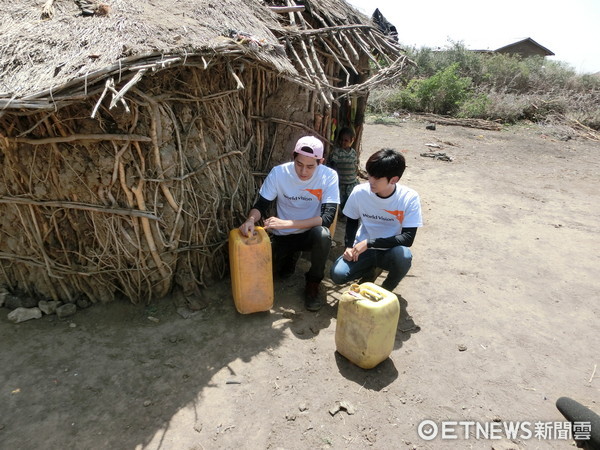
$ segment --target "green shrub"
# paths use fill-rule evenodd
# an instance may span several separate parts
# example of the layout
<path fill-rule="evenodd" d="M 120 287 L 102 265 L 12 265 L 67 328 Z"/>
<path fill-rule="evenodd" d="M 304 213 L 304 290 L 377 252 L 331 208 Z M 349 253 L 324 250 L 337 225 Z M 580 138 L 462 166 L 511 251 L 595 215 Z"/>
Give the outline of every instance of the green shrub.
<path fill-rule="evenodd" d="M 482 70 L 482 59 L 480 54 L 471 51 L 466 48 L 462 42 L 455 42 L 449 41 L 449 45 L 446 48 L 437 50 L 427 47 L 423 47 L 419 49 L 412 47 L 407 50 L 408 55 L 418 66 L 412 69 L 411 73 L 413 77 L 422 78 L 430 77 L 452 65 L 457 64 L 457 72 L 464 77 L 470 77 L 477 83 Z"/>
<path fill-rule="evenodd" d="M 600 75 L 578 75 L 568 64 L 539 57 L 522 58 L 505 54 L 478 53 L 467 50 L 462 43 L 452 43 L 442 51 L 424 47 L 419 49 L 408 48 L 408 56 L 419 65 L 411 68 L 393 84 L 371 91 L 368 106 L 370 112 L 384 115 L 400 111 L 424 112 L 455 115 L 462 118 L 479 118 L 509 122 L 524 120 L 542 121 L 548 118 L 566 117 L 594 129 L 600 129 Z"/>
<path fill-rule="evenodd" d="M 474 94 L 468 97 L 465 101 L 461 103 L 456 114 L 457 117 L 462 118 L 469 118 L 490 119 L 490 112 L 491 101 L 487 94 L 483 93 L 478 94 Z"/>
<path fill-rule="evenodd" d="M 457 111 L 462 103 L 469 97 L 472 84 L 471 78 L 458 76 L 458 62 L 449 66 L 445 69 L 426 79 L 416 81 L 407 97 L 417 101 L 422 111 L 439 114 L 451 114 Z M 411 88 L 411 83 L 407 88 Z"/>

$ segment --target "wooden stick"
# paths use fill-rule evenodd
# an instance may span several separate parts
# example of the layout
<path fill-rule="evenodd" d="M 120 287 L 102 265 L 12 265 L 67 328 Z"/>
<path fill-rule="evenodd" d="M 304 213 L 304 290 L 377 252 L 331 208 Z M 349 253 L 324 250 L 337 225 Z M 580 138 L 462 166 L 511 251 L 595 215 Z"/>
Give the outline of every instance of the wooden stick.
<path fill-rule="evenodd" d="M 363 51 L 367 56 L 376 66 L 380 70 L 381 66 L 377 60 L 371 55 L 371 49 L 370 49 L 368 44 L 361 38 L 359 33 L 355 30 L 352 30 L 352 33 L 359 44 L 362 47 Z"/>
<path fill-rule="evenodd" d="M 326 48 L 330 55 L 332 55 L 339 66 L 346 74 L 346 85 L 350 84 L 349 83 L 350 74 L 344 65 L 333 50 L 328 44 L 322 37 L 318 37 L 323 46 Z"/>
<path fill-rule="evenodd" d="M 25 143 L 33 145 L 44 145 L 54 143 L 61 143 L 79 141 L 128 141 L 151 142 L 151 137 L 132 134 L 74 134 L 66 137 L 57 137 L 36 139 L 24 138 L 14 138 L 8 137 L 5 139 L 9 142 L 20 143 Z"/>
<path fill-rule="evenodd" d="M 265 117 L 251 116 L 252 119 L 271 122 L 278 123 L 298 128 L 302 129 L 312 134 L 316 134 L 325 141 L 328 141 L 328 139 L 317 132 L 312 128 L 306 125 L 299 122 L 294 122 L 282 119 L 271 117 Z"/>
<path fill-rule="evenodd" d="M 0 199 L 0 203 L 11 204 L 31 205 L 44 207 L 63 208 L 81 210 L 93 211 L 101 213 L 113 214 L 127 216 L 140 217 L 156 221 L 161 221 L 161 219 L 150 212 L 130 209 L 105 207 L 103 206 L 83 203 L 64 201 L 41 201 L 20 197 L 10 197 L 2 196 Z"/>
<path fill-rule="evenodd" d="M 592 374 L 588 382 L 591 383 L 595 375 L 597 367 L 596 363 L 594 366 L 594 368 Z"/>
<path fill-rule="evenodd" d="M 268 9 L 276 13 L 281 14 L 293 12 L 302 12 L 305 10 L 305 6 L 301 5 L 303 6 L 287 6 L 283 7 L 271 6 L 267 7 L 270 8 Z"/>
<path fill-rule="evenodd" d="M 42 8 L 41 19 L 49 19 L 53 18 L 54 14 L 54 8 L 53 6 L 54 0 L 47 0 L 43 6 Z"/>
<path fill-rule="evenodd" d="M 353 72 L 357 75 L 359 74 L 358 70 L 355 68 L 352 62 L 350 57 L 346 51 L 341 43 L 334 34 L 329 35 L 334 42 L 334 43 L 342 53 L 346 61 L 347 65 L 349 65 Z"/>

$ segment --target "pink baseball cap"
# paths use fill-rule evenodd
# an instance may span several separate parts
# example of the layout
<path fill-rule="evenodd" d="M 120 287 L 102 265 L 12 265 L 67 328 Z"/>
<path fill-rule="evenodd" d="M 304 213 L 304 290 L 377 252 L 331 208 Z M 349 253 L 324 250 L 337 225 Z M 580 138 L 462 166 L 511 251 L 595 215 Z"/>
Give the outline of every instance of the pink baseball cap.
<path fill-rule="evenodd" d="M 304 136 L 299 139 L 295 145 L 294 152 L 302 155 L 318 159 L 323 159 L 323 150 L 324 152 L 323 143 L 318 138 L 311 136 Z"/>

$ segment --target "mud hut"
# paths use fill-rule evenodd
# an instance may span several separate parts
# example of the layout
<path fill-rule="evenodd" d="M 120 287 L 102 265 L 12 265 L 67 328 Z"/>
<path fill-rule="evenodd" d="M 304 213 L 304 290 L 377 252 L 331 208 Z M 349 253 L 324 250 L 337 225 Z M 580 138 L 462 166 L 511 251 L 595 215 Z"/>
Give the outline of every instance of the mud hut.
<path fill-rule="evenodd" d="M 330 143 L 339 127 L 352 124 L 360 134 L 369 87 L 399 74 L 409 62 L 399 47 L 365 17 L 341 0 L 270 1 L 240 0 L 106 0 L 106 4 L 90 0 L 14 0 L 0 10 L 0 283 L 12 291 L 70 303 L 83 297 L 92 302 L 106 302 L 122 296 L 134 302 L 149 302 L 179 288 L 188 296 L 227 274 L 227 231 L 238 225 L 254 200 L 256 191 L 270 167 L 289 158 L 290 144 L 302 134 L 315 134 Z"/>

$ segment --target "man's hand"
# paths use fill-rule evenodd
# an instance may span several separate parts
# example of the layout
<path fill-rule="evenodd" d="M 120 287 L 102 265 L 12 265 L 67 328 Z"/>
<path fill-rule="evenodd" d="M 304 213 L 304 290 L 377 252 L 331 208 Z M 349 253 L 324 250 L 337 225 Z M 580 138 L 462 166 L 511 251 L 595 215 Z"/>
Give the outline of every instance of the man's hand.
<path fill-rule="evenodd" d="M 267 229 L 282 229 L 291 228 L 292 224 L 292 220 L 283 220 L 276 217 L 268 217 L 264 222 L 264 228 Z"/>
<path fill-rule="evenodd" d="M 239 228 L 240 232 L 246 237 L 252 236 L 253 235 L 255 230 L 254 221 L 253 219 L 247 219 Z"/>
<path fill-rule="evenodd" d="M 354 253 L 354 249 L 352 248 L 346 248 L 342 256 L 343 256 L 343 259 L 347 261 L 353 261 Z"/>
<path fill-rule="evenodd" d="M 346 248 L 343 255 L 343 259 L 347 261 L 352 261 L 356 262 L 358 259 L 360 254 L 364 253 L 367 249 L 367 240 L 363 240 L 355 245 L 353 248 Z"/>

